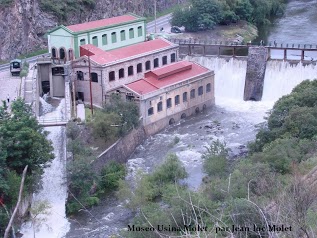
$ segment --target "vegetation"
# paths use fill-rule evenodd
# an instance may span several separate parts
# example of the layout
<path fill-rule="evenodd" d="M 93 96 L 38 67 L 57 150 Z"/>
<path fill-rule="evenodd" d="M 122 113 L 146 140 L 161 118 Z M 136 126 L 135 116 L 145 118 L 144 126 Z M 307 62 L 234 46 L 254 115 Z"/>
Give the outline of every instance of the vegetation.
<path fill-rule="evenodd" d="M 0 0 L 0 9 L 2 7 L 6 7 L 10 6 L 13 2 L 13 0 Z"/>
<path fill-rule="evenodd" d="M 215 141 L 208 146 L 202 156 L 204 169 L 209 177 L 198 191 L 191 191 L 180 181 L 186 177 L 186 172 L 175 155 L 170 155 L 164 164 L 160 166 L 151 174 L 138 174 L 136 187 L 131 190 L 125 182 L 120 181 L 119 197 L 129 201 L 128 206 L 138 211 L 137 215 L 129 226 L 151 227 L 152 231 L 144 232 L 123 232 L 123 237 L 156 237 L 160 236 L 189 237 L 214 237 L 217 227 L 230 227 L 226 232 L 218 230 L 217 237 L 307 237 L 313 237 L 317 232 L 316 214 L 317 196 L 317 173 L 316 138 L 315 121 L 317 117 L 316 110 L 317 81 L 305 81 L 296 87 L 291 94 L 283 97 L 275 104 L 268 118 L 268 126 L 260 131 L 257 135 L 257 139 L 251 146 L 251 154 L 229 166 L 228 159 L 228 149 L 220 141 Z M 280 224 L 293 229 L 282 232 L 271 231 L 268 227 Z M 185 227 L 194 227 L 198 225 L 208 227 L 207 231 L 186 230 Z M 232 225 L 243 227 L 250 227 L 250 231 L 231 231 Z M 158 224 L 178 228 L 173 230 L 159 230 Z M 253 226 L 265 228 L 258 231 L 253 231 Z"/>
<path fill-rule="evenodd" d="M 41 9 L 47 12 L 50 12 L 57 16 L 60 21 L 64 21 L 67 20 L 67 14 L 71 12 L 81 14 L 79 13 L 83 13 L 88 9 L 94 9 L 95 5 L 95 0 L 65 0 L 67 1 L 61 0 L 54 1 L 50 0 L 40 0 L 40 5 Z"/>
<path fill-rule="evenodd" d="M 20 185 L 22 172 L 25 166 L 28 165 L 28 175 L 27 177 L 24 191 L 32 192 L 35 189 L 33 185 L 35 180 L 43 173 L 43 169 L 47 166 L 47 162 L 51 161 L 54 157 L 53 152 L 52 154 L 53 149 L 50 142 L 46 139 L 47 133 L 38 124 L 37 120 L 33 115 L 30 107 L 24 103 L 22 99 L 19 98 L 11 103 L 11 111 L 9 111 L 5 102 L 3 102 L 3 106 L 0 107 L 0 217 L 0 233 L 3 233 L 4 226 L 7 224 L 9 214 L 12 212 L 12 208 L 16 203 Z"/>
<path fill-rule="evenodd" d="M 93 150 L 85 143 L 85 135 L 83 132 L 83 126 L 79 126 L 76 122 L 69 122 L 66 128 L 66 132 L 68 139 L 67 148 L 68 146 L 68 151 L 72 152 L 74 158 L 67 164 L 67 175 L 69 196 L 66 207 L 68 215 L 76 213 L 80 210 L 93 206 L 99 203 L 100 197 L 116 189 L 119 185 L 119 181 L 124 178 L 126 173 L 125 166 L 113 161 L 111 162 L 102 169 L 100 174 L 94 171 L 91 163 L 94 159 Z"/>
<path fill-rule="evenodd" d="M 284 8 L 284 0 L 191 0 L 191 5 L 187 8 L 179 8 L 174 11 L 171 23 L 173 25 L 185 27 L 186 31 L 194 31 L 212 29 L 217 24 L 225 24 L 227 25 L 233 22 L 237 22 L 239 20 L 245 20 L 256 25 L 269 24 L 269 17 L 282 13 Z"/>
<path fill-rule="evenodd" d="M 25 61 L 24 61 L 22 69 L 20 72 L 20 77 L 22 78 L 27 76 L 29 71 L 29 63 Z"/>

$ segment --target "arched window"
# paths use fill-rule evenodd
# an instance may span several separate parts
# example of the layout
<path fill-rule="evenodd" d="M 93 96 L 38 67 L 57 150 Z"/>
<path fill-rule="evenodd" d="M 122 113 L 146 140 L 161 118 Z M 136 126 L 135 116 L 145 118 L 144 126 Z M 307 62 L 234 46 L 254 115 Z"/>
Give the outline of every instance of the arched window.
<path fill-rule="evenodd" d="M 159 112 L 163 110 L 163 103 L 161 102 L 160 101 L 157 105 L 157 111 Z"/>
<path fill-rule="evenodd" d="M 95 37 L 92 37 L 92 41 L 93 45 L 98 46 L 98 40 L 97 36 L 93 36 Z"/>
<path fill-rule="evenodd" d="M 119 69 L 119 78 L 124 78 L 124 68 L 120 68 L 122 69 Z"/>
<path fill-rule="evenodd" d="M 102 37 L 102 45 L 107 45 L 107 34 L 103 34 Z"/>
<path fill-rule="evenodd" d="M 171 62 L 175 62 L 176 60 L 176 55 L 177 54 L 173 53 L 171 55 Z"/>
<path fill-rule="evenodd" d="M 80 41 L 80 45 L 82 45 L 86 44 L 85 41 L 85 39 L 81 39 Z"/>
<path fill-rule="evenodd" d="M 154 68 L 159 67 L 159 60 L 160 59 L 156 58 L 154 60 Z"/>
<path fill-rule="evenodd" d="M 52 58 L 57 58 L 56 49 L 53 47 L 51 50 L 52 54 Z"/>
<path fill-rule="evenodd" d="M 117 41 L 116 32 L 112 32 L 111 35 L 112 43 L 116 43 Z"/>
<path fill-rule="evenodd" d="M 140 64 L 137 64 L 137 73 L 143 72 L 142 71 L 142 63 L 138 63 Z"/>
<path fill-rule="evenodd" d="M 136 29 L 138 29 L 138 37 L 142 36 L 142 26 L 140 26 Z"/>
<path fill-rule="evenodd" d="M 73 49 L 69 49 L 68 52 L 68 56 L 69 60 L 73 60 L 74 56 L 73 55 Z"/>
<path fill-rule="evenodd" d="M 130 76 L 134 74 L 133 71 L 133 66 L 129 66 L 128 69 L 128 76 Z"/>
<path fill-rule="evenodd" d="M 150 61 L 146 61 L 145 65 L 145 69 L 148 70 L 152 69 L 151 68 L 151 62 Z"/>
<path fill-rule="evenodd" d="M 162 65 L 166 65 L 167 63 L 167 56 L 163 56 L 162 59 Z"/>
<path fill-rule="evenodd" d="M 61 59 L 65 59 L 65 52 L 64 48 L 60 48 L 59 52 L 60 58 Z"/>
<path fill-rule="evenodd" d="M 134 37 L 134 30 L 135 29 L 131 28 L 129 30 L 129 39 L 133 39 Z"/>
<path fill-rule="evenodd" d="M 110 73 L 109 71 L 109 81 L 114 81 L 115 79 L 115 71 L 111 71 Z"/>
<path fill-rule="evenodd" d="M 206 93 L 211 92 L 211 84 L 209 82 L 206 86 Z"/>
<path fill-rule="evenodd" d="M 125 41 L 126 39 L 125 30 L 121 30 L 120 33 L 120 35 L 121 41 Z"/>
<path fill-rule="evenodd" d="M 198 94 L 199 96 L 203 94 L 203 86 L 200 86 L 198 89 Z"/>

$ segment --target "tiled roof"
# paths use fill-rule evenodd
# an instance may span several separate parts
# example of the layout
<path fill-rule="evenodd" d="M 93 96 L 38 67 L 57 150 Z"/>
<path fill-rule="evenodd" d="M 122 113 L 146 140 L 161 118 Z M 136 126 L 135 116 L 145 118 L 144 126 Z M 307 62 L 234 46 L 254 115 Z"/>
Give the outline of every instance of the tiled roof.
<path fill-rule="evenodd" d="M 180 61 L 160 68 L 149 72 L 145 74 L 145 78 L 126 85 L 126 87 L 141 95 L 143 95 L 154 91 L 158 89 L 164 88 L 179 82 L 185 81 L 191 78 L 199 75 L 205 73 L 210 72 L 208 69 L 195 63 L 190 62 L 186 61 Z"/>
<path fill-rule="evenodd" d="M 105 19 L 88 22 L 84 23 L 67 26 L 65 27 L 74 32 L 84 31 L 98 28 L 108 26 L 114 25 L 131 21 L 139 19 L 138 17 L 131 15 L 125 15 L 121 16 L 115 17 Z"/>
<path fill-rule="evenodd" d="M 97 53 L 91 57 L 91 61 L 92 60 L 101 65 L 121 60 L 132 57 L 136 57 L 143 54 L 148 53 L 166 48 L 167 47 L 174 46 L 174 44 L 164 39 L 159 38 L 154 40 L 143 42 L 128 46 L 108 51 L 104 51 L 101 55 L 99 52 L 95 52 Z"/>

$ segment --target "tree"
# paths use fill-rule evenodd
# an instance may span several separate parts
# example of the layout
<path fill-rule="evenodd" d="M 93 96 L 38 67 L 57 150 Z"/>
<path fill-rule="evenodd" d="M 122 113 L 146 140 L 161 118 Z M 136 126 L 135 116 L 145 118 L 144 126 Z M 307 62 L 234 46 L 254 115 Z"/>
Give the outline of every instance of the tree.
<path fill-rule="evenodd" d="M 218 139 L 217 141 L 213 141 L 208 148 L 205 145 L 206 151 L 202 156 L 204 160 L 204 168 L 203 166 L 204 172 L 205 172 L 210 176 L 212 177 L 217 176 L 221 177 L 225 175 L 226 171 L 227 163 L 228 149 L 225 148 L 225 144 L 221 143 Z"/>
<path fill-rule="evenodd" d="M 120 118 L 115 121 L 114 122 L 118 125 L 118 129 L 121 136 L 139 124 L 139 109 L 137 105 L 134 102 L 130 101 L 124 101 L 119 95 L 113 94 L 112 95 L 110 101 L 110 103 L 105 105 L 103 110 L 107 113 L 113 113 L 115 114 Z"/>
<path fill-rule="evenodd" d="M 51 142 L 46 139 L 47 134 L 42 127 L 40 127 L 36 119 L 32 114 L 30 106 L 26 105 L 23 100 L 19 98 L 12 103 L 11 110 L 10 113 L 4 104 L 0 109 L 0 162 L 5 163 L 8 168 L 15 170 L 18 174 L 22 174 L 23 169 L 27 164 L 29 167 L 28 173 L 31 174 L 37 172 L 41 174 L 46 163 L 54 158 Z"/>
<path fill-rule="evenodd" d="M 120 125 L 121 123 L 121 119 L 119 115 L 113 112 L 109 113 L 100 113 L 94 117 L 94 118 L 91 123 L 91 125 L 93 129 L 93 134 L 102 138 L 106 141 L 108 140 L 112 140 L 117 137 L 119 129 L 118 124 Z"/>

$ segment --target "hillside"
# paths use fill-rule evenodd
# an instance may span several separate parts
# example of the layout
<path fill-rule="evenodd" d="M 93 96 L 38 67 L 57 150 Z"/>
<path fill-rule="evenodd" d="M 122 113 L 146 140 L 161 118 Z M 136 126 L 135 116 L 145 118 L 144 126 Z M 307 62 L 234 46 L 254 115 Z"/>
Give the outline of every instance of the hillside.
<path fill-rule="evenodd" d="M 50 29 L 60 24 L 68 25 L 110 17 L 121 15 L 130 12 L 143 16 L 151 15 L 154 11 L 154 0 L 64 0 L 11 0 L 0 0 L 0 61 L 12 59 L 21 54 L 28 53 L 37 49 L 46 47 L 46 40 L 43 35 Z M 157 0 L 157 7 L 158 11 L 170 8 L 169 7 L 185 0 Z"/>

